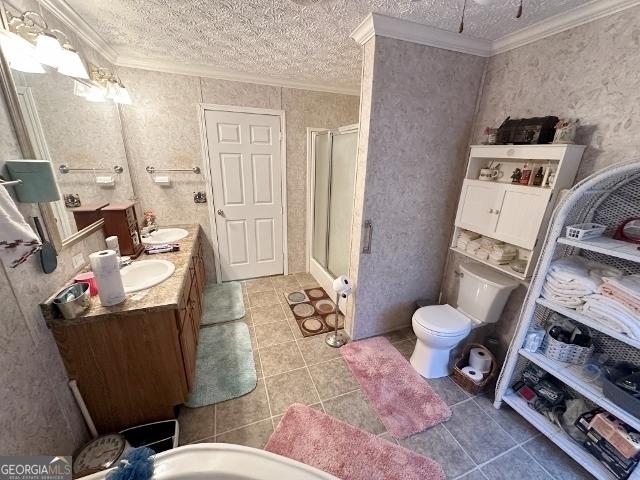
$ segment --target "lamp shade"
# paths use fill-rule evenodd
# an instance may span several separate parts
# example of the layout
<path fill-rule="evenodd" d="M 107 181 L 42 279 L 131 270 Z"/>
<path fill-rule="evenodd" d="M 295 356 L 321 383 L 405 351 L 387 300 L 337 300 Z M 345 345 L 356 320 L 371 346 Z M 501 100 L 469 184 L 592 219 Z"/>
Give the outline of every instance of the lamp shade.
<path fill-rule="evenodd" d="M 23 203 L 39 203 L 56 201 L 61 198 L 55 178 L 54 172 L 50 161 L 44 160 L 7 160 L 5 164 L 9 174 L 12 180 L 22 180 L 22 183 L 15 185 L 14 190 L 19 201 Z"/>
<path fill-rule="evenodd" d="M 62 51 L 63 50 L 57 38 L 53 35 L 44 31 L 43 33 L 39 34 L 36 41 L 36 55 L 39 61 L 44 64 L 52 67 L 57 68 L 59 64 Z"/>
<path fill-rule="evenodd" d="M 77 51 L 68 47 L 66 47 L 61 50 L 59 57 L 58 72 L 67 76 L 76 78 L 89 79 L 89 75 L 81 58 Z"/>

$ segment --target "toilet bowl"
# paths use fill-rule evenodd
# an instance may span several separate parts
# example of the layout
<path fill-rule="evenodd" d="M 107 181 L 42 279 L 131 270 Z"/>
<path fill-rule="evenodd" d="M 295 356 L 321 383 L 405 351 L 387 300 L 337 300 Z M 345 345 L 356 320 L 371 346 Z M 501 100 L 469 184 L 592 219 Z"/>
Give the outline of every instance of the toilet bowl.
<path fill-rule="evenodd" d="M 451 374 L 451 363 L 450 354 L 453 348 L 468 336 L 473 328 L 496 322 L 499 318 L 510 294 L 518 285 L 517 281 L 483 265 L 470 264 L 460 266 L 461 274 L 456 308 L 449 305 L 435 305 L 419 308 L 412 317 L 412 326 L 417 339 L 410 362 L 416 371 L 426 378 L 439 378 Z"/>
<path fill-rule="evenodd" d="M 470 319 L 449 305 L 435 305 L 421 308 L 413 315 L 412 326 L 417 338 L 416 346 L 410 360 L 413 367 L 425 378 L 438 378 L 449 375 L 449 359 L 450 351 L 468 335 L 473 327 Z"/>

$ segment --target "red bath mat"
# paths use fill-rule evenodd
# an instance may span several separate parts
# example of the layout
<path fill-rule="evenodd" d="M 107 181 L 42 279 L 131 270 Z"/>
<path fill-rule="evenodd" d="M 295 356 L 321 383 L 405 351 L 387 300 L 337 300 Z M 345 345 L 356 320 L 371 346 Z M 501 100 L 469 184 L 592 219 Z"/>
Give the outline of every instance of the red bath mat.
<path fill-rule="evenodd" d="M 378 337 L 350 343 L 340 349 L 342 355 L 380 419 L 390 433 L 397 438 L 405 438 L 449 419 L 452 411 L 386 338 Z"/>
<path fill-rule="evenodd" d="M 442 480 L 446 478 L 441 466 L 434 461 L 367 432 L 363 431 L 316 410 L 301 404 L 293 404 L 288 409 L 266 445 L 265 450 L 299 461 L 327 472 L 343 480 L 370 480 L 374 479 L 397 480 Z"/>

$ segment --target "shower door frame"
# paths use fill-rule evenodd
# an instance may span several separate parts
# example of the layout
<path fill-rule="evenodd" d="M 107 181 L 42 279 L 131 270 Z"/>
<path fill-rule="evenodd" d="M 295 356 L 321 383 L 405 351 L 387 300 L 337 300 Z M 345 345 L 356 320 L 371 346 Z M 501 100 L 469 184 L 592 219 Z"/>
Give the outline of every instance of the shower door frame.
<path fill-rule="evenodd" d="M 359 133 L 359 123 L 349 125 L 333 129 L 329 128 L 307 127 L 307 193 L 306 246 L 306 264 L 307 270 L 318 282 L 331 297 L 333 294 L 333 281 L 335 277 L 328 269 L 321 265 L 314 259 L 312 254 L 313 242 L 315 186 L 315 138 L 317 134 L 328 131 L 330 132 L 345 133 L 354 132 Z M 339 304 L 340 309 L 344 314 L 346 311 L 346 299 L 340 299 Z"/>

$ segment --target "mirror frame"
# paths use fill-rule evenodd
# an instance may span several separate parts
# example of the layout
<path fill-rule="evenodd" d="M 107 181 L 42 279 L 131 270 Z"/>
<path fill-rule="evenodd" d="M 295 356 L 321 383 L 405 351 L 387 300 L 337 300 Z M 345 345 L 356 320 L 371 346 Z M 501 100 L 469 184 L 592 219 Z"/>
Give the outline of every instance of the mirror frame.
<path fill-rule="evenodd" d="M 35 153 L 32 140 L 29 136 L 24 117 L 20 108 L 17 91 L 11 70 L 3 52 L 0 49 L 0 84 L 14 130 L 23 158 L 28 159 L 35 159 Z M 49 203 L 38 203 L 39 211 L 50 241 L 58 254 L 68 248 L 82 240 L 103 227 L 104 223 L 103 218 L 68 237 L 63 239 L 60 234 L 52 208 Z M 4 3 L 0 1 L 0 28 L 7 29 L 8 22 L 6 16 Z"/>

